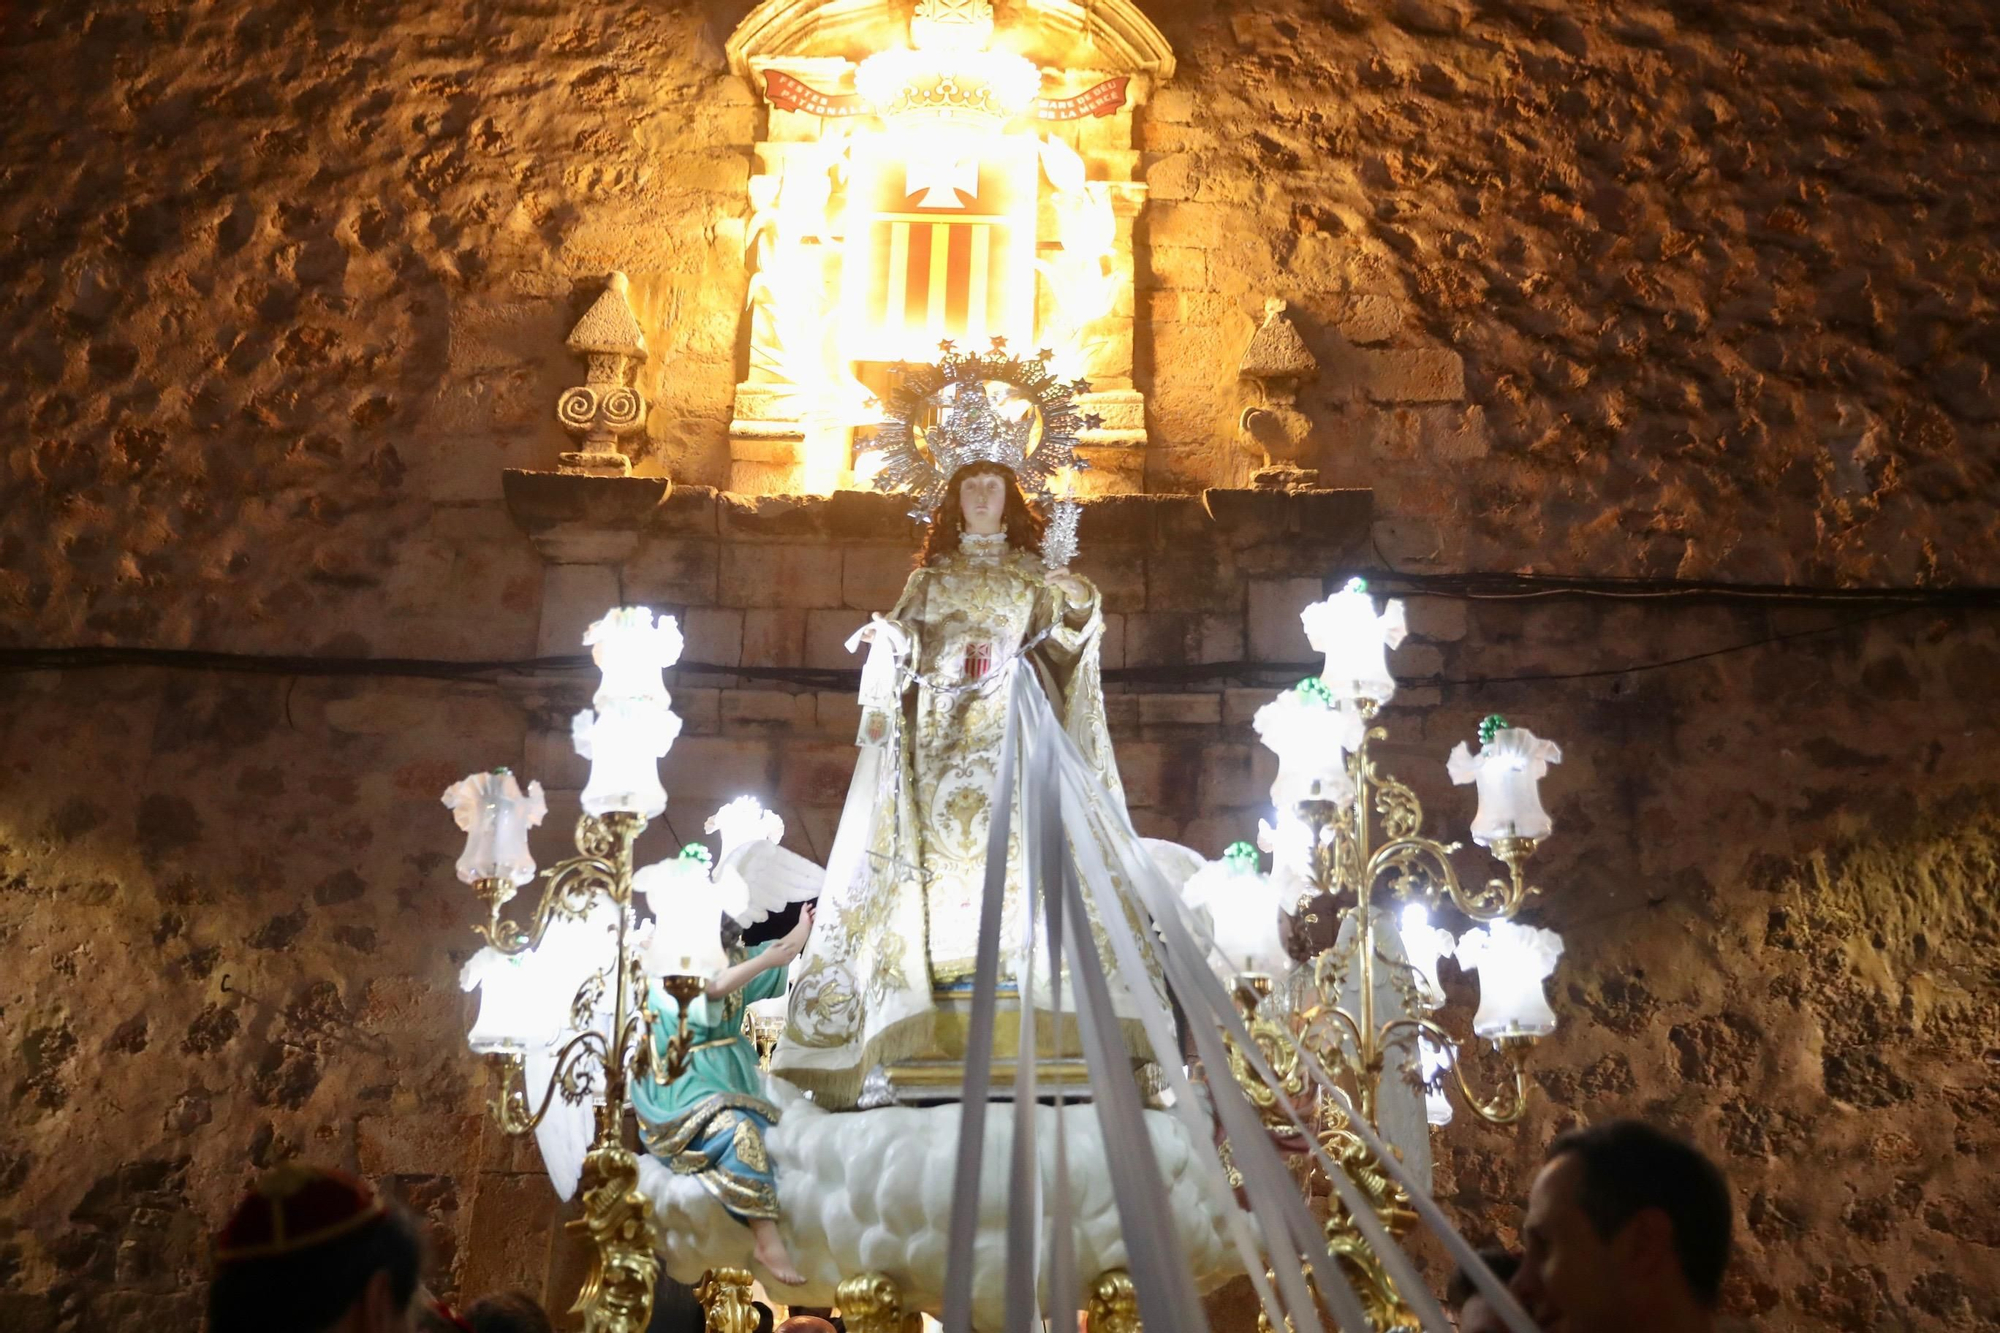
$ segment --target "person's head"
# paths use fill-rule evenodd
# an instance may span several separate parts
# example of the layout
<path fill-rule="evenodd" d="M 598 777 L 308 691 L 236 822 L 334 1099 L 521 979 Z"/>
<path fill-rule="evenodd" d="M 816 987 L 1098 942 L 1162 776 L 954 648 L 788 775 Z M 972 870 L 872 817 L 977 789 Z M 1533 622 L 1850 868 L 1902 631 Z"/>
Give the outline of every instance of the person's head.
<path fill-rule="evenodd" d="M 819 1316 L 799 1314 L 791 1316 L 777 1325 L 776 1333 L 836 1333 L 835 1326 L 828 1320 Z"/>
<path fill-rule="evenodd" d="M 1455 1312 L 1459 1333 L 1507 1333 L 1507 1326 L 1479 1289 L 1471 1273 L 1462 1268 L 1454 1272 L 1446 1291 L 1446 1302 Z M 1505 1284 L 1513 1279 L 1520 1265 L 1519 1257 L 1503 1249 L 1492 1248 L 1479 1251 L 1478 1257 L 1500 1283 Z"/>
<path fill-rule="evenodd" d="M 757 1318 L 756 1333 L 774 1333 L 775 1317 L 772 1307 L 762 1301 L 752 1303 Z"/>
<path fill-rule="evenodd" d="M 553 1323 L 540 1303 L 523 1291 L 508 1291 L 484 1296 L 473 1302 L 464 1312 L 464 1320 L 475 1333 L 553 1333 Z"/>
<path fill-rule="evenodd" d="M 411 1309 L 411 1327 L 415 1333 L 471 1333 L 471 1326 L 444 1301 L 420 1286 Z"/>
<path fill-rule="evenodd" d="M 365 1182 L 339 1171 L 290 1163 L 264 1174 L 240 1203 L 213 1242 L 214 1274 L 208 1296 L 209 1333 L 403 1333 L 410 1328 L 410 1310 L 418 1285 L 422 1246 L 413 1221 Z"/>
<path fill-rule="evenodd" d="M 1731 1203 L 1720 1169 L 1692 1145 L 1639 1121 L 1619 1120 L 1565 1133 L 1554 1141 L 1530 1192 L 1521 1265 L 1512 1287 L 1546 1333 L 1632 1333 L 1636 1329 L 1697 1322 L 1715 1309 L 1731 1245 Z"/>
<path fill-rule="evenodd" d="M 962 534 L 1006 532 L 1009 546 L 1030 551 L 1038 549 L 1046 522 L 1024 495 L 1012 470 L 999 463 L 980 461 L 960 467 L 949 480 L 943 499 L 927 533 L 920 563 L 928 565 L 958 550 Z"/>

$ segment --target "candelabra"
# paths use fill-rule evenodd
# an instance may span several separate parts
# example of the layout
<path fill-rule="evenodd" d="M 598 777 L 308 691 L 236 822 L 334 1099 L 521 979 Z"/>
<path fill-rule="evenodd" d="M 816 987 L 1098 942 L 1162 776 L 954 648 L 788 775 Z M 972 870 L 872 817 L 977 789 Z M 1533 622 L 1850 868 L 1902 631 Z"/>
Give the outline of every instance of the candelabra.
<path fill-rule="evenodd" d="M 1279 696 L 1256 715 L 1257 733 L 1280 761 L 1272 791 L 1279 819 L 1261 830 L 1274 867 L 1268 879 L 1255 875 L 1254 849 L 1239 844 L 1231 877 L 1241 889 L 1262 879 L 1270 904 L 1294 919 L 1289 944 L 1300 960 L 1281 1015 L 1272 1013 L 1269 982 L 1251 974 L 1238 980 L 1253 1041 L 1265 1052 L 1288 1100 L 1314 1087 L 1302 1067 L 1316 1060 L 1348 1096 L 1353 1111 L 1409 1154 L 1411 1128 L 1383 1123 L 1380 1095 L 1390 1077 L 1424 1093 L 1426 1121 L 1443 1125 L 1453 1116 L 1446 1077 L 1474 1116 L 1503 1126 L 1517 1121 L 1525 1108 L 1527 1054 L 1556 1024 L 1542 991 L 1562 947 L 1554 932 L 1517 925 L 1512 918 L 1538 890 L 1527 881 L 1526 863 L 1552 826 L 1539 800 L 1538 782 L 1561 754 L 1555 745 L 1494 715 L 1482 723 L 1477 755 L 1458 745 L 1446 765 L 1455 783 L 1476 782 L 1480 801 L 1470 832 L 1504 871 L 1469 889 L 1451 860 L 1461 846 L 1424 836 L 1422 805 L 1411 788 L 1379 768 L 1371 747 L 1388 735 L 1375 721 L 1395 690 L 1386 655 L 1405 635 L 1402 606 L 1392 600 L 1381 613 L 1359 579 L 1303 612 L 1308 638 L 1327 657 L 1324 673 Z M 1406 1193 L 1381 1170 L 1336 1097 L 1304 1098 L 1326 1156 L 1354 1182 L 1391 1235 L 1400 1239 L 1416 1221 Z M 1481 1001 L 1472 1029 L 1506 1060 L 1510 1085 L 1483 1099 L 1466 1079 L 1463 1043 L 1429 1015 L 1444 1002 L 1436 972 L 1438 959 L 1455 953 L 1462 967 L 1480 973 Z M 1413 1327 L 1417 1321 L 1337 1194 L 1325 1231 L 1377 1328 Z M 1430 923 L 1430 909 L 1446 903 L 1477 924 L 1459 939 Z M 1274 1130 L 1290 1132 L 1292 1123 L 1269 1088 L 1261 1096 Z M 1388 900 L 1404 904 L 1394 924 L 1384 921 Z M 1241 1081 L 1253 1081 L 1248 1066 L 1233 1071 Z"/>
<path fill-rule="evenodd" d="M 504 915 L 505 908 L 536 875 L 527 834 L 547 813 L 539 782 L 523 791 L 508 769 L 473 774 L 444 794 L 468 840 L 456 869 L 484 906 L 485 920 L 473 926 L 486 944 L 467 965 L 461 984 L 482 994 L 469 1045 L 488 1059 L 497 1091 L 490 1107 L 504 1133 L 538 1132 L 558 1105 L 596 1107 L 579 1167 L 583 1216 L 568 1224 L 592 1241 L 594 1261 L 573 1310 L 583 1314 L 586 1333 L 642 1333 L 648 1323 L 659 1266 L 650 1208 L 637 1189 L 639 1157 L 627 1141 L 623 1119 L 630 1081 L 649 1078 L 668 1083 L 683 1071 L 689 1051 L 687 1005 L 707 984 L 701 940 L 713 941 L 713 924 L 673 933 L 694 944 L 685 958 L 668 947 L 667 921 L 640 922 L 635 912 L 633 844 L 666 803 L 657 768 L 679 730 L 661 674 L 679 655 L 681 639 L 673 620 L 640 608 L 620 608 L 591 626 L 585 637 L 603 674 L 592 705 L 573 720 L 574 744 L 592 766 L 575 835 L 576 855 L 547 869 L 537 910 L 526 927 Z M 649 972 L 679 1004 L 678 1028 L 656 1036 L 645 1001 Z"/>

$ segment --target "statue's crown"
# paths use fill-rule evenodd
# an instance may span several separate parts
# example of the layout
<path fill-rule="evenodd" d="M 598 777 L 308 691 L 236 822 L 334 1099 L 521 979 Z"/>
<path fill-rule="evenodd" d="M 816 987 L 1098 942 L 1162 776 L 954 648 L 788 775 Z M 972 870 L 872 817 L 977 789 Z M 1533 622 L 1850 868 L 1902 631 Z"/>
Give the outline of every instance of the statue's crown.
<path fill-rule="evenodd" d="M 886 120 L 911 124 L 934 122 L 957 123 L 980 129 L 994 129 L 1024 112 L 1034 100 L 1041 81 L 1040 70 L 1018 54 L 986 49 L 995 26 L 991 0 L 919 0 L 910 24 L 912 48 L 883 50 L 864 59 L 856 72 L 856 90 Z"/>
<path fill-rule="evenodd" d="M 945 387 L 946 400 L 936 422 L 923 434 L 940 471 L 947 479 L 959 469 L 975 462 L 993 462 L 1019 473 L 1027 455 L 1035 421 L 1032 405 L 1020 398 L 1003 398 L 996 404 L 992 391 L 983 383 L 957 383 Z M 1004 409 L 1015 404 L 1023 410 L 1011 420 Z"/>

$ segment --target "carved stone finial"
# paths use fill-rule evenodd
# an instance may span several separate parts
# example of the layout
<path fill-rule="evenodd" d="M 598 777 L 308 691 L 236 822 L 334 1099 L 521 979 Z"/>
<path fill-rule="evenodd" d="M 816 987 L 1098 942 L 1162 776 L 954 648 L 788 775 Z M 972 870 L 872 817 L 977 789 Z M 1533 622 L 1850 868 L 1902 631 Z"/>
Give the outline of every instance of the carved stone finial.
<path fill-rule="evenodd" d="M 629 301 L 630 280 L 621 272 L 612 272 L 605 288 L 565 340 L 569 349 L 581 355 L 599 354 L 630 357 L 643 361 L 647 354 L 645 337 Z"/>
<path fill-rule="evenodd" d="M 629 281 L 622 272 L 613 272 L 604 290 L 567 337 L 566 346 L 586 360 L 586 383 L 566 390 L 556 405 L 558 419 L 581 443 L 580 451 L 560 455 L 561 472 L 605 476 L 624 476 L 630 474 L 630 461 L 620 442 L 643 428 L 647 404 L 634 385 L 637 368 L 647 358 L 646 338 L 629 301 Z"/>
<path fill-rule="evenodd" d="M 1262 456 L 1263 466 L 1253 474 L 1253 485 L 1262 488 L 1286 489 L 1317 485 L 1318 470 L 1302 466 L 1310 450 L 1311 422 L 1296 406 L 1298 386 L 1317 377 L 1318 363 L 1288 315 L 1286 301 L 1274 297 L 1266 300 L 1264 319 L 1254 333 L 1239 365 L 1239 377 L 1252 387 L 1249 401 L 1238 419 L 1241 440 Z"/>
<path fill-rule="evenodd" d="M 1278 297 L 1266 300 L 1264 320 L 1254 334 L 1239 364 L 1239 376 L 1261 383 L 1267 391 L 1294 389 L 1299 383 L 1316 377 L 1319 368 L 1316 360 L 1286 313 L 1287 303 Z"/>

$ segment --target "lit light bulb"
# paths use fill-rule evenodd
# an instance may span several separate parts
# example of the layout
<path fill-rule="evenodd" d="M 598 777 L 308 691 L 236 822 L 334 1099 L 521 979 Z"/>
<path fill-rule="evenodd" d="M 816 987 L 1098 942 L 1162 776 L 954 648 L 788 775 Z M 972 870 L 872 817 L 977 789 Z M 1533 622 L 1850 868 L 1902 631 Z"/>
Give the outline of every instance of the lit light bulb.
<path fill-rule="evenodd" d="M 1425 1100 L 1426 1118 L 1429 1124 L 1440 1127 L 1448 1125 L 1453 1118 L 1454 1112 L 1449 1096 L 1443 1086 L 1441 1076 L 1450 1069 L 1452 1062 L 1450 1051 L 1427 1037 L 1419 1037 L 1420 1074 L 1425 1084 Z"/>
<path fill-rule="evenodd" d="M 1424 1008 L 1434 1009 L 1442 1005 L 1445 999 L 1438 976 L 1439 958 L 1454 955 L 1457 945 L 1451 932 L 1433 925 L 1427 907 L 1421 903 L 1412 902 L 1405 905 L 1399 917 L 1399 932 L 1406 956 L 1419 977 L 1419 999 Z"/>

